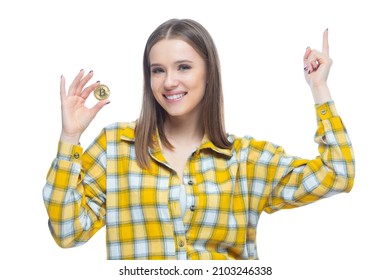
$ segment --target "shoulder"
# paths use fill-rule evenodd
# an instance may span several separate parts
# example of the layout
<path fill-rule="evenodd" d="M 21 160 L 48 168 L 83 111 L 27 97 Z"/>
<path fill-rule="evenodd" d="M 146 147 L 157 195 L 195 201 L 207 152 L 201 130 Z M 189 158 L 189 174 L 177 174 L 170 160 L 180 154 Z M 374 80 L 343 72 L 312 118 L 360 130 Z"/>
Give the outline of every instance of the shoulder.
<path fill-rule="evenodd" d="M 131 130 L 135 130 L 136 122 L 134 121 L 132 122 L 115 122 L 108 125 L 104 127 L 104 130 L 109 131 L 114 131 L 130 129 Z"/>
<path fill-rule="evenodd" d="M 134 121 L 132 122 L 115 122 L 110 124 L 105 127 L 104 126 L 104 131 L 108 139 L 115 140 L 121 139 L 134 140 L 135 138 L 135 134 L 136 122 Z"/>
<path fill-rule="evenodd" d="M 266 157 L 264 156 L 271 157 L 278 153 L 283 153 L 284 151 L 282 147 L 273 143 L 269 141 L 262 140 L 258 140 L 248 135 L 242 137 L 238 137 L 234 135 L 229 135 L 229 139 L 233 144 L 232 148 L 234 153 L 242 159 L 251 160 L 255 160 L 261 156 Z"/>
<path fill-rule="evenodd" d="M 280 148 L 280 146 L 273 143 L 269 141 L 263 140 L 258 140 L 253 137 L 249 135 L 246 135 L 242 137 L 239 137 L 229 133 L 228 138 L 233 144 L 233 149 L 237 150 L 248 149 L 252 149 L 265 150 L 263 149 L 271 150 L 275 150 Z"/>

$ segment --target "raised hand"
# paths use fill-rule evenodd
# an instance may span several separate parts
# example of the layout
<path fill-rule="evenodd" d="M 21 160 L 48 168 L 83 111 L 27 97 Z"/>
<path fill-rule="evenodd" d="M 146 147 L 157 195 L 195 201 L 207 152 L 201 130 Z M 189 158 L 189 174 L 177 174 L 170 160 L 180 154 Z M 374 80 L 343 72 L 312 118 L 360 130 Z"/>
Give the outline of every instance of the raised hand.
<path fill-rule="evenodd" d="M 62 117 L 62 124 L 61 141 L 74 144 L 78 144 L 82 134 L 103 106 L 110 102 L 107 100 L 103 100 L 97 103 L 91 108 L 87 108 L 85 105 L 86 100 L 90 94 L 99 85 L 99 81 L 89 86 L 85 87 L 88 82 L 93 76 L 93 72 L 91 71 L 86 75 L 84 77 L 84 70 L 81 70 L 79 74 L 75 78 L 71 84 L 67 94 L 65 88 L 65 78 L 61 76 L 60 90 Z"/>
<path fill-rule="evenodd" d="M 329 91 L 327 84 L 328 75 L 333 62 L 329 55 L 328 29 L 326 29 L 323 34 L 322 52 L 316 50 L 309 47 L 307 48 L 303 58 L 304 66 L 304 70 L 305 78 L 311 89 L 316 103 L 322 103 L 330 100 L 331 99 Z"/>

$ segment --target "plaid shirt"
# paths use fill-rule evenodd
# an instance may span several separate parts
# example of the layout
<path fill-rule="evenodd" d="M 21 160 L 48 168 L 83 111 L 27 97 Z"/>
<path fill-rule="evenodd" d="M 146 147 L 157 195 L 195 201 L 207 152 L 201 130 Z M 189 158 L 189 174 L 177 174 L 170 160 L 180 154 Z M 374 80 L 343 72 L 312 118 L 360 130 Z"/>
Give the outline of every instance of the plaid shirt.
<path fill-rule="evenodd" d="M 310 161 L 287 155 L 282 148 L 266 141 L 258 141 L 249 137 L 238 138 L 229 136 L 233 144 L 232 149 L 220 149 L 205 137 L 200 145 L 189 158 L 186 164 L 182 183 L 165 158 L 159 145 L 149 149 L 151 160 L 151 170 L 142 169 L 137 165 L 134 145 L 135 135 L 135 123 L 117 123 L 106 127 L 83 154 L 81 146 L 59 143 L 58 155 L 54 160 L 47 176 L 47 182 L 43 190 L 43 196 L 49 217 L 49 227 L 57 244 L 62 247 L 70 247 L 83 244 L 105 225 L 107 232 L 107 259 L 257 259 L 256 240 L 256 229 L 260 214 L 264 211 L 271 213 L 281 209 L 298 207 L 332 195 L 351 190 L 354 178 L 354 162 L 353 151 L 345 129 L 332 101 L 316 107 L 318 127 L 314 140 L 318 143 L 320 156 Z M 180 186 L 184 182 L 187 199 L 186 211 L 182 219 L 180 203 Z"/>

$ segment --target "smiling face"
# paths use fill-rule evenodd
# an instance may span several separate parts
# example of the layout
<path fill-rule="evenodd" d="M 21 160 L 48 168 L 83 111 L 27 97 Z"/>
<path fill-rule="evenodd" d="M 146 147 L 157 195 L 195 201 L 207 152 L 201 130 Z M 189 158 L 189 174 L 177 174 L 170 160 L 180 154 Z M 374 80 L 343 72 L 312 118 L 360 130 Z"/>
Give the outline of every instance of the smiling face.
<path fill-rule="evenodd" d="M 150 60 L 151 86 L 152 91 L 155 98 L 162 108 L 166 111 L 169 116 L 182 118 L 193 117 L 199 117 L 201 112 L 201 102 L 205 94 L 206 82 L 206 67 L 205 62 L 201 56 L 185 41 L 178 39 L 163 39 L 155 44 L 151 49 L 149 56 Z"/>

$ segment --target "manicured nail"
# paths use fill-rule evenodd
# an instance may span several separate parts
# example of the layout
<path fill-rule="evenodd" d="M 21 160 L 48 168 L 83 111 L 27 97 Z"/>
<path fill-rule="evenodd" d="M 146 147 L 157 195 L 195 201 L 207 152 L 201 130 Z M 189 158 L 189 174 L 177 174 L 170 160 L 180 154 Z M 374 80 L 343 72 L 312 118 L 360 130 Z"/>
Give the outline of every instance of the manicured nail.
<path fill-rule="evenodd" d="M 96 83 L 100 83 L 100 81 L 96 81 Z"/>
<path fill-rule="evenodd" d="M 106 105 L 107 105 L 111 103 L 110 101 L 105 104 Z"/>
<path fill-rule="evenodd" d="M 308 73 L 309 74 L 312 72 L 309 70 Z"/>
<path fill-rule="evenodd" d="M 94 71 L 92 70 L 90 71 L 88 72 L 91 73 Z"/>

